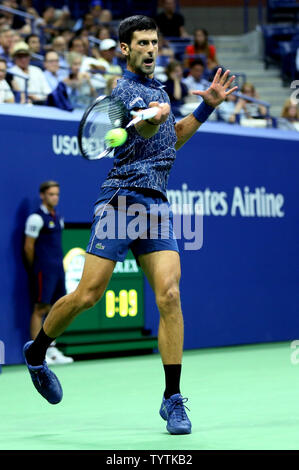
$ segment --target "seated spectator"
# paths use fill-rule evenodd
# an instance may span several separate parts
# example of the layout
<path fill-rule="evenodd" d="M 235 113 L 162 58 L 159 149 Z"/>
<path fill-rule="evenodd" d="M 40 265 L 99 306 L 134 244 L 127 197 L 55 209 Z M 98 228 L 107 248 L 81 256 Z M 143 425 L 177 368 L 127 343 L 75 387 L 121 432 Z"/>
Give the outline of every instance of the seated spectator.
<path fill-rule="evenodd" d="M 291 99 L 287 99 L 284 104 L 281 114 L 281 117 L 277 118 L 276 121 L 276 126 L 280 129 L 284 130 L 299 131 L 299 108 L 297 102 Z"/>
<path fill-rule="evenodd" d="M 116 55 L 116 51 L 117 43 L 112 39 L 103 39 L 100 45 L 100 57 L 98 60 L 98 65 L 103 66 L 108 74 L 122 75 L 122 71 L 121 67 L 117 64 Z M 110 75 L 105 75 L 106 80 Z"/>
<path fill-rule="evenodd" d="M 31 55 L 31 59 L 30 64 L 36 66 L 37 66 L 43 69 L 43 61 L 36 57 L 36 55 L 43 56 L 43 54 L 41 50 L 41 45 L 39 36 L 35 34 L 30 34 L 25 40 L 29 47 L 29 50 Z"/>
<path fill-rule="evenodd" d="M 61 36 L 65 39 L 66 47 L 66 51 L 69 46 L 71 42 L 72 39 L 76 36 L 75 32 L 68 29 L 61 31 Z"/>
<path fill-rule="evenodd" d="M 196 29 L 194 33 L 194 44 L 186 46 L 185 53 L 185 59 L 184 64 L 185 68 L 190 68 L 192 61 L 199 58 L 203 60 L 206 66 L 208 58 L 212 60 L 217 66 L 218 62 L 216 55 L 216 49 L 214 45 L 209 44 L 208 37 L 208 32 L 204 29 Z"/>
<path fill-rule="evenodd" d="M 54 51 L 49 51 L 45 54 L 44 65 L 45 69 L 44 71 L 44 75 L 51 89 L 51 92 L 55 90 L 60 82 L 69 74 L 66 70 L 60 69 L 59 64 L 59 58 L 58 53 Z"/>
<path fill-rule="evenodd" d="M 198 90 L 203 91 L 210 87 L 210 82 L 209 82 L 203 78 L 204 74 L 204 65 L 203 60 L 199 59 L 192 61 L 190 69 L 189 74 L 186 79 L 185 77 L 183 80 L 184 85 L 185 84 L 190 92 L 193 90 Z M 194 98 L 199 100 L 202 101 L 202 97 L 198 96 Z"/>
<path fill-rule="evenodd" d="M 285 101 L 282 111 L 281 116 L 281 117 L 285 119 L 290 122 L 299 122 L 299 109 L 298 104 L 290 99 L 289 99 Z"/>
<path fill-rule="evenodd" d="M 100 92 L 106 85 L 106 81 L 110 76 L 111 74 L 116 75 L 122 75 L 122 68 L 117 64 L 116 53 L 116 49 L 117 43 L 112 39 L 106 39 L 101 42 L 99 52 L 95 54 L 98 58 L 92 57 L 85 57 L 82 64 L 81 72 L 94 72 L 91 78 L 91 82 L 94 87 Z"/>
<path fill-rule="evenodd" d="M 25 42 L 28 44 L 30 53 L 37 54 L 42 54 L 41 47 L 40 38 L 38 35 L 34 34 L 30 34 L 30 35 L 26 37 Z"/>
<path fill-rule="evenodd" d="M 183 68 L 181 63 L 177 61 L 173 61 L 169 63 L 166 69 L 167 80 L 164 84 L 165 86 L 165 90 L 168 94 L 170 99 L 172 110 L 175 115 L 180 115 L 180 108 L 184 103 L 186 98 L 189 94 L 187 86 L 182 82 L 183 74 Z"/>
<path fill-rule="evenodd" d="M 13 103 L 15 102 L 14 95 L 9 85 L 6 80 L 6 75 L 7 67 L 5 59 L 1 58 L 0 59 L 0 103 Z"/>
<path fill-rule="evenodd" d="M 55 34 L 54 24 L 55 20 L 55 9 L 51 6 L 45 6 L 42 13 L 41 17 L 37 18 L 35 22 L 35 27 L 39 28 L 42 27 L 43 29 L 43 34 L 46 38 L 46 42 L 50 42 L 52 38 Z"/>
<path fill-rule="evenodd" d="M 100 14 L 99 19 L 100 24 L 107 25 L 109 26 L 109 24 L 112 20 L 113 19 L 111 10 L 105 9 L 103 10 L 102 10 Z"/>
<path fill-rule="evenodd" d="M 52 44 L 52 49 L 58 54 L 59 60 L 59 67 L 65 70 L 68 71 L 68 66 L 69 68 L 68 62 L 66 58 L 67 54 L 67 44 L 65 39 L 62 35 L 54 38 Z"/>
<path fill-rule="evenodd" d="M 84 46 L 84 42 L 81 37 L 75 36 L 76 37 L 72 38 L 69 44 L 69 52 L 76 52 L 76 53 L 81 55 L 84 56 L 87 52 Z"/>
<path fill-rule="evenodd" d="M 86 47 L 86 43 L 84 41 L 81 37 L 76 36 L 70 41 L 69 48 L 69 53 L 73 53 L 74 52 L 78 54 L 82 57 L 82 64 L 80 72 L 84 73 L 92 68 L 96 69 L 97 68 L 101 71 L 105 72 L 105 68 L 102 66 L 98 66 L 97 59 L 88 55 L 88 47 Z M 67 58 L 67 59 L 69 63 L 69 58 Z M 105 82 L 104 85 L 105 87 Z"/>
<path fill-rule="evenodd" d="M 106 26 L 100 26 L 97 32 L 96 37 L 96 38 L 100 40 L 109 39 L 111 37 L 110 33 L 110 29 Z"/>
<path fill-rule="evenodd" d="M 155 19 L 161 33 L 166 37 L 176 37 L 178 38 L 189 37 L 189 36 L 184 27 L 185 22 L 184 18 L 180 13 L 176 12 L 176 4 L 175 0 L 164 0 L 163 5 L 163 12 L 157 15 Z"/>
<path fill-rule="evenodd" d="M 82 28 L 80 28 L 88 31 L 88 33 L 92 34 L 93 31 L 92 30 L 95 26 L 96 28 L 96 24 L 95 24 L 93 15 L 90 13 L 86 13 L 84 16 L 83 21 Z"/>
<path fill-rule="evenodd" d="M 205 69 L 204 71 L 203 78 L 210 82 L 212 82 L 219 67 L 221 67 L 222 71 L 221 75 L 223 75 L 226 70 L 222 65 L 220 65 L 214 60 L 208 57 L 206 63 Z"/>
<path fill-rule="evenodd" d="M 13 39 L 14 31 L 7 26 L 5 26 L 1 29 L 0 34 L 0 56 L 6 60 L 7 66 L 9 68 L 13 65 L 13 61 L 11 55 L 11 51 L 13 43 Z"/>
<path fill-rule="evenodd" d="M 29 46 L 24 42 L 18 42 L 14 47 L 12 51 L 12 55 L 15 65 L 9 69 L 9 72 L 14 75 L 14 81 L 17 86 L 17 91 L 25 92 L 27 82 L 27 91 L 29 100 L 28 101 L 34 104 L 45 104 L 47 97 L 51 90 L 41 69 L 37 67 L 30 65 L 30 55 Z"/>
<path fill-rule="evenodd" d="M 70 53 L 68 58 L 70 67 L 70 72 L 67 78 L 62 81 L 67 85 L 68 96 L 70 101 L 73 108 L 86 108 L 92 101 L 97 95 L 95 88 L 93 87 L 90 79 L 90 75 L 86 72 L 80 72 L 81 67 L 82 63 L 82 56 L 75 52 Z"/>
<path fill-rule="evenodd" d="M 261 119 L 265 118 L 267 114 L 267 110 L 264 106 L 242 98 L 239 98 L 236 104 L 234 114 L 237 115 L 242 111 L 244 112 L 244 116 L 248 119 L 254 118 Z M 241 89 L 241 93 L 250 97 L 257 99 L 259 99 L 258 94 L 256 93 L 254 85 L 250 83 L 244 83 Z"/>
<path fill-rule="evenodd" d="M 227 96 L 227 98 L 221 104 L 218 108 L 218 113 L 220 120 L 222 120 L 229 123 L 235 123 L 236 121 L 235 109 L 237 100 L 237 96 L 233 94 L 231 94 Z M 240 115 L 244 115 L 244 111 L 240 110 Z"/>

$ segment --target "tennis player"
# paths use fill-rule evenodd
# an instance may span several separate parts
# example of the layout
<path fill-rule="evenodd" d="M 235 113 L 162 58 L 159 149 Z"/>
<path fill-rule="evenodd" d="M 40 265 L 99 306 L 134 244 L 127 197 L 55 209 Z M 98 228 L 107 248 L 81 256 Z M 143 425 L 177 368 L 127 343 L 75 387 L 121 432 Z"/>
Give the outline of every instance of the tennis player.
<path fill-rule="evenodd" d="M 24 347 L 25 360 L 35 387 L 43 397 L 53 404 L 60 402 L 62 398 L 62 390 L 58 377 L 48 368 L 44 359 L 47 348 L 52 341 L 61 334 L 79 313 L 93 306 L 102 296 L 108 284 L 117 261 L 122 261 L 130 248 L 151 284 L 160 314 L 158 344 L 164 368 L 166 385 L 160 411 L 161 417 L 167 421 L 167 430 L 172 434 L 187 434 L 191 432 L 191 423 L 185 411 L 185 403 L 188 399 L 182 397 L 180 390 L 180 381 L 183 346 L 183 320 L 180 301 L 179 283 L 180 279 L 180 260 L 178 247 L 173 231 L 171 216 L 168 220 L 169 238 L 152 239 L 140 237 L 134 240 L 129 237 L 100 240 L 99 235 L 99 226 L 106 207 L 111 206 L 117 208 L 117 198 L 126 196 L 127 204 L 142 204 L 149 212 L 151 204 L 167 203 L 166 190 L 169 173 L 176 157 L 176 151 L 186 143 L 220 103 L 238 87 L 229 89 L 235 77 L 229 78 L 229 69 L 221 77 L 221 68 L 217 72 L 213 82 L 208 90 L 193 93 L 202 96 L 203 101 L 193 113 L 176 123 L 170 108 L 169 99 L 160 82 L 153 78 L 158 49 L 158 37 L 156 24 L 152 19 L 139 15 L 125 19 L 120 23 L 119 32 L 120 47 L 127 61 L 127 69 L 112 93 L 123 102 L 128 112 L 155 106 L 159 107 L 158 114 L 152 119 L 139 122 L 129 134 L 127 141 L 115 151 L 114 164 L 102 186 L 100 195 L 96 203 L 94 220 L 81 281 L 74 292 L 58 300 L 51 309 L 35 341 L 26 343 Z"/>

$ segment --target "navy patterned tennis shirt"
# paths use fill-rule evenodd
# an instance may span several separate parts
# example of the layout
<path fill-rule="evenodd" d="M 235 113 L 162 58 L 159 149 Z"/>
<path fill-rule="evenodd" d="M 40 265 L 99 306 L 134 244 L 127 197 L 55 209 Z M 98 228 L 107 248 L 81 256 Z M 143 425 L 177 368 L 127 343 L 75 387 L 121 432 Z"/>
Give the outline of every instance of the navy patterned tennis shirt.
<path fill-rule="evenodd" d="M 175 145 L 177 138 L 175 130 L 175 119 L 171 111 L 168 118 L 161 126 L 158 132 L 152 137 L 148 139 L 141 137 L 132 125 L 128 130 L 128 137 L 126 141 L 122 146 L 115 148 L 114 155 L 114 164 L 102 186 L 103 187 L 144 188 L 158 191 L 166 197 L 166 191 L 169 174 L 176 157 Z M 158 80 L 142 77 L 132 72 L 126 70 L 111 95 L 121 100 L 127 111 L 124 126 L 132 119 L 130 111 L 137 109 L 145 109 L 149 107 L 149 103 L 153 101 L 171 104 L 163 85 Z"/>

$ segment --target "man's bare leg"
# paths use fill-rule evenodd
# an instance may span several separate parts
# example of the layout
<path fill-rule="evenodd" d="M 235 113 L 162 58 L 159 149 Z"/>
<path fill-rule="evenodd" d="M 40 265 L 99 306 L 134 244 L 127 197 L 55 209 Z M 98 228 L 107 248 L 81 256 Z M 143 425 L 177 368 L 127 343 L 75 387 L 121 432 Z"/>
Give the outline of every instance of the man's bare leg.
<path fill-rule="evenodd" d="M 48 304 L 37 303 L 34 305 L 34 309 L 31 317 L 30 326 L 30 330 L 31 338 L 34 340 L 42 327 L 44 317 L 45 317 L 50 310 L 52 305 Z"/>
<path fill-rule="evenodd" d="M 181 308 L 179 287 L 180 273 L 180 263 L 179 254 L 174 251 L 159 251 L 139 256 L 139 262 L 147 277 L 155 293 L 156 301 L 160 314 L 160 319 L 158 337 L 158 344 L 164 368 L 166 386 L 160 412 L 161 417 L 167 421 L 167 430 L 172 434 L 189 434 L 191 431 L 191 423 L 186 413 L 184 404 L 187 399 L 183 399 L 180 393 L 180 380 L 183 346 L 184 327 Z"/>
<path fill-rule="evenodd" d="M 179 284 L 181 272 L 179 254 L 174 251 L 159 251 L 140 256 L 139 259 L 140 264 L 147 277 L 156 297 L 156 301 L 160 314 L 160 319 L 158 337 L 158 344 L 163 364 L 182 364 L 184 327 L 180 299 Z"/>

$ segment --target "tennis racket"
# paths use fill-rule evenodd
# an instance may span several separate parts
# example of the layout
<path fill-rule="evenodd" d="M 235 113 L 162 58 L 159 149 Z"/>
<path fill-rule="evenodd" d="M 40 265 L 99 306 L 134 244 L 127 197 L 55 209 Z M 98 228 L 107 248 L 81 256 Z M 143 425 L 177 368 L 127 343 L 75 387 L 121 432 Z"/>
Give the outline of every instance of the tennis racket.
<path fill-rule="evenodd" d="M 152 118 L 157 114 L 159 107 L 154 107 L 136 112 L 130 111 L 134 118 L 125 126 L 127 111 L 124 105 L 119 99 L 108 96 L 100 96 L 85 112 L 80 122 L 78 132 L 78 139 L 79 147 L 83 157 L 89 160 L 96 160 L 107 156 L 115 148 L 110 146 L 105 137 L 109 131 L 118 128 L 127 129 L 133 125 L 143 120 Z"/>

